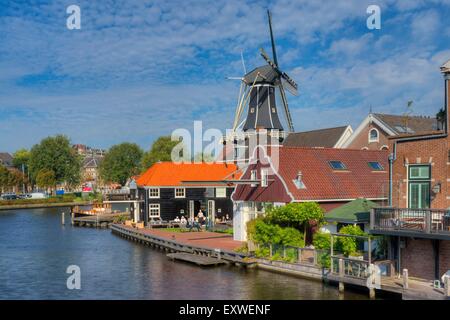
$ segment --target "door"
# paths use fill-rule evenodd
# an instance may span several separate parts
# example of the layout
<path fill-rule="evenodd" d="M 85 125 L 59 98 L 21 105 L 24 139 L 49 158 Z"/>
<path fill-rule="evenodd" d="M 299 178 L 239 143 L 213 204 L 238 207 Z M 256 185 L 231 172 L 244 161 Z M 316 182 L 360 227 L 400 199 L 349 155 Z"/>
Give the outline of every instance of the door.
<path fill-rule="evenodd" d="M 215 221 L 215 201 L 213 200 L 208 200 L 208 209 L 207 207 L 208 213 L 208 218 L 213 224 Z"/>

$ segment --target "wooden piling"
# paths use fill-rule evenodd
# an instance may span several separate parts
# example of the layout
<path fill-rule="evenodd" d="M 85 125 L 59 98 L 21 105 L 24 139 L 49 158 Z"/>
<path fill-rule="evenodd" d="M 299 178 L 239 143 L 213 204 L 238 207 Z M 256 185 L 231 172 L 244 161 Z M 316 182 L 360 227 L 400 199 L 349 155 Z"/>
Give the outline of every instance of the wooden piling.
<path fill-rule="evenodd" d="M 375 299 L 376 297 L 375 288 L 369 288 L 369 298 L 371 299 Z"/>
<path fill-rule="evenodd" d="M 340 278 L 339 285 L 339 292 L 344 292 L 345 288 L 344 281 L 343 281 L 345 273 L 344 270 L 344 261 L 341 257 L 339 260 L 339 274 Z"/>
<path fill-rule="evenodd" d="M 403 269 L 403 287 L 404 289 L 408 289 L 409 288 L 408 279 L 408 269 Z"/>
<path fill-rule="evenodd" d="M 448 276 L 444 276 L 444 293 L 446 297 L 450 297 L 450 277 Z"/>
<path fill-rule="evenodd" d="M 61 221 L 62 225 L 65 225 L 65 214 L 63 211 L 61 214 Z"/>

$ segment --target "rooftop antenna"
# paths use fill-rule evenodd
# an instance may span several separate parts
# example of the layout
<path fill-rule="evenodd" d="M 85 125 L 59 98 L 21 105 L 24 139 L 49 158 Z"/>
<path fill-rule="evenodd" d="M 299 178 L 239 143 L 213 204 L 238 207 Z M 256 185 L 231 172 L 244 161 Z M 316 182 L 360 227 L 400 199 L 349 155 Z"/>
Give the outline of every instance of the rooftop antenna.
<path fill-rule="evenodd" d="M 404 120 L 403 118 L 404 123 L 404 127 L 405 133 L 408 133 L 408 125 L 409 117 L 412 113 L 413 111 L 412 109 L 413 101 L 411 100 L 407 102 L 407 105 L 405 113 L 403 114 Z"/>

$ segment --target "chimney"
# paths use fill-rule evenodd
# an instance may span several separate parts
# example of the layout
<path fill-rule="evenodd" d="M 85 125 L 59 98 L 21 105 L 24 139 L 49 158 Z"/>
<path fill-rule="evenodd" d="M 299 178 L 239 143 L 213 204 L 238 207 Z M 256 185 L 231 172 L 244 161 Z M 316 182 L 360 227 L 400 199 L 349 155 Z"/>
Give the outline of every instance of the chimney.
<path fill-rule="evenodd" d="M 450 60 L 448 60 L 445 64 L 440 67 L 442 73 L 443 73 L 445 84 L 445 95 L 444 110 L 446 119 L 445 128 L 445 133 L 448 133 L 449 123 L 450 125 L 449 117 L 449 113 L 448 111 L 450 103 Z"/>

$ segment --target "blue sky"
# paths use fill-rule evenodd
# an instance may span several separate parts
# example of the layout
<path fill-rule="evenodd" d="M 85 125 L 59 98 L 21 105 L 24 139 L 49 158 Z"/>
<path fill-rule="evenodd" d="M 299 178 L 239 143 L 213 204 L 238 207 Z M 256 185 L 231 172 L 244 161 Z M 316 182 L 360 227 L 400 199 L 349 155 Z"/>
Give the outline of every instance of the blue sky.
<path fill-rule="evenodd" d="M 224 79 L 228 76 L 241 76 L 243 72 L 240 59 L 242 49 L 248 70 L 265 63 L 257 50 L 262 46 L 270 53 L 270 46 L 265 9 L 271 8 L 280 66 L 299 83 L 300 93 L 298 97 L 288 96 L 296 131 L 350 124 L 355 128 L 367 114 L 371 105 L 374 111 L 400 114 L 404 112 L 407 100 L 414 100 L 414 114 L 434 115 L 443 104 L 443 81 L 438 67 L 450 58 L 450 0 L 367 1 L 363 0 L 305 1 L 235 1 L 231 0 L 203 1 L 75 1 L 30 1 L 9 1 L 0 5 L 0 151 L 13 152 L 22 147 L 30 147 L 44 137 L 60 133 L 68 135 L 73 142 L 104 148 L 125 141 L 135 142 L 147 149 L 155 138 L 178 128 L 193 129 L 193 120 L 203 120 L 204 128 L 217 128 L 224 130 L 232 125 L 240 82 Z M 81 30 L 67 30 L 66 25 L 66 7 L 75 3 L 81 7 Z M 368 30 L 366 26 L 368 4 L 378 4 L 381 8 L 381 30 Z"/>

